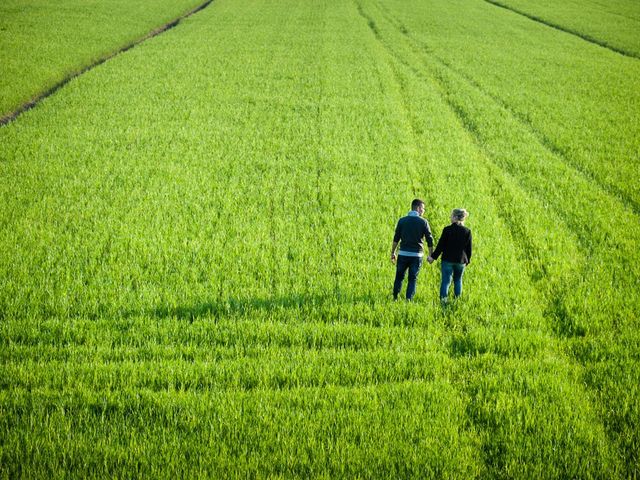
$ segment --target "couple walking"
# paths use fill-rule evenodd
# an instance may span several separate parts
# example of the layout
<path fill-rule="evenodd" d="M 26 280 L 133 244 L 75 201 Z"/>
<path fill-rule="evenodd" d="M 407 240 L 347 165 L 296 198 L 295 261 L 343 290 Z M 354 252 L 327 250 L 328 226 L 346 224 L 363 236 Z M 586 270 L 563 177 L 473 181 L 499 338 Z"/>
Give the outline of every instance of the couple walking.
<path fill-rule="evenodd" d="M 463 209 L 453 209 L 451 216 L 451 224 L 444 228 L 434 251 L 433 238 L 427 219 L 421 218 L 425 210 L 425 203 L 419 199 L 414 199 L 411 205 L 411 211 L 404 217 L 399 220 L 396 227 L 391 250 L 391 261 L 396 264 L 396 273 L 393 291 L 394 301 L 398 298 L 405 277 L 408 270 L 408 283 L 406 293 L 407 300 L 412 300 L 415 294 L 417 278 L 422 265 L 423 255 L 423 239 L 427 242 L 429 254 L 427 260 L 430 265 L 442 254 L 441 268 L 442 276 L 440 290 L 440 300 L 446 302 L 452 278 L 453 278 L 455 298 L 462 294 L 462 278 L 465 267 L 470 262 L 472 251 L 472 240 L 471 231 L 463 225 L 469 213 Z M 396 255 L 398 244 L 400 248 Z"/>

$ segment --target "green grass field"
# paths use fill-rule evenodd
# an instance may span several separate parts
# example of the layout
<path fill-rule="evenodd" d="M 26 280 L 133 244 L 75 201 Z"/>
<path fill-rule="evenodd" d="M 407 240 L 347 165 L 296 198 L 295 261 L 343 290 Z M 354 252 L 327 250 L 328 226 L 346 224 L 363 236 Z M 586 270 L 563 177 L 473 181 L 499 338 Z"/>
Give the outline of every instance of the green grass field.
<path fill-rule="evenodd" d="M 544 2 L 502 1 L 528 16 L 483 0 L 217 1 L 172 29 L 91 69 L 0 130 L 0 478 L 637 478 L 640 474 L 640 265 L 639 260 L 640 60 L 570 32 L 587 24 L 598 4 L 568 3 L 557 11 Z M 475 257 L 466 272 L 463 299 L 444 309 L 438 301 L 439 267 L 424 264 L 414 303 L 390 301 L 394 269 L 388 258 L 395 223 L 416 196 L 427 201 L 426 216 L 438 237 L 454 206 L 469 209 Z M 640 17 L 636 2 L 617 2 L 608 8 L 630 25 Z M 572 19 L 565 31 L 530 17 L 541 7 L 557 24 Z M 637 36 L 615 37 L 631 51 L 637 47 Z M 45 81 L 33 80 L 31 95 L 47 89 Z"/>

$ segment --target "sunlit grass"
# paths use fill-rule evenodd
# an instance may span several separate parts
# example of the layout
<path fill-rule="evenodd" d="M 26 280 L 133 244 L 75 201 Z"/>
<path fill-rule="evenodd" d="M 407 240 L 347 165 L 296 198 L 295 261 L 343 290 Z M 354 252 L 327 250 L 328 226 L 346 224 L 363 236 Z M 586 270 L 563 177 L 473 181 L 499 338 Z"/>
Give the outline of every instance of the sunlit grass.
<path fill-rule="evenodd" d="M 95 68 L 0 131 L 0 473 L 3 477 L 68 477 L 483 478 L 627 478 L 637 475 L 639 403 L 637 312 L 637 220 L 632 179 L 606 175 L 614 168 L 601 156 L 601 174 L 581 155 L 588 147 L 596 152 L 602 138 L 594 135 L 586 148 L 563 120 L 567 110 L 584 102 L 594 108 L 606 99 L 606 88 L 594 84 L 597 94 L 567 99 L 508 68 L 481 67 L 477 49 L 512 58 L 521 69 L 538 67 L 526 46 L 510 42 L 511 16 L 490 16 L 478 31 L 491 29 L 492 46 L 469 38 L 467 49 L 446 50 L 447 42 L 462 42 L 450 21 L 415 2 L 240 2 L 220 0 L 176 28 Z M 393 228 L 414 197 L 424 198 L 433 232 L 438 236 L 454 206 L 469 209 L 475 255 L 466 272 L 464 298 L 443 309 L 437 298 L 438 268 L 423 266 L 415 303 L 390 301 L 394 270 L 388 259 Z M 477 12 L 456 3 L 431 1 L 432 7 L 471 25 Z M 629 67 L 604 54 L 571 50 L 602 62 L 599 78 Z M 615 148 L 632 160 L 635 124 L 623 124 Z M 528 25 L 521 34 L 531 42 L 554 44 L 556 32 Z M 558 45 L 543 73 L 565 78 L 565 66 L 552 66 L 570 54 Z M 613 101 L 606 106 L 627 119 L 631 105 Z M 593 130 L 598 121 L 590 109 L 582 127 Z"/>

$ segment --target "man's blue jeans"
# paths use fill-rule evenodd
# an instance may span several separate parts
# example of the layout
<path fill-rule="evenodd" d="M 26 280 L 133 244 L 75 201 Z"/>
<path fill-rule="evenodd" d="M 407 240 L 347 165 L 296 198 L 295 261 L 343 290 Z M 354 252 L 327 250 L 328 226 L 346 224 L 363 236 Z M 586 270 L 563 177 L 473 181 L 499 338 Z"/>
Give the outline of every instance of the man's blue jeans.
<path fill-rule="evenodd" d="M 406 293 L 407 300 L 411 300 L 415 294 L 417 279 L 422 263 L 422 257 L 414 257 L 399 255 L 397 258 L 396 273 L 393 291 L 394 298 L 397 298 L 400 292 L 407 270 L 409 271 L 408 282 Z"/>
<path fill-rule="evenodd" d="M 455 297 L 459 297 L 462 292 L 462 277 L 465 269 L 465 265 L 461 263 L 454 263 L 443 261 L 441 263 L 441 270 L 442 276 L 440 290 L 440 298 L 442 299 L 447 298 L 450 285 L 453 276 L 454 292 Z"/>

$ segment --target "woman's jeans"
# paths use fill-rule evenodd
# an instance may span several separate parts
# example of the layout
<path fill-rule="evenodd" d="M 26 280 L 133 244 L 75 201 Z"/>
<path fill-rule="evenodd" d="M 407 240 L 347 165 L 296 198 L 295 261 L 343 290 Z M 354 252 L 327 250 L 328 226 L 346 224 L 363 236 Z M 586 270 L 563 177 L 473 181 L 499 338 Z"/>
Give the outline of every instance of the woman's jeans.
<path fill-rule="evenodd" d="M 447 298 L 450 284 L 453 276 L 454 292 L 455 297 L 459 297 L 462 292 L 462 277 L 464 272 L 465 264 L 442 261 L 441 264 L 441 269 L 442 277 L 440 291 L 440 298 L 442 299 Z"/>
<path fill-rule="evenodd" d="M 408 282 L 406 293 L 407 300 L 411 300 L 415 294 L 417 279 L 422 263 L 422 257 L 414 257 L 399 255 L 397 258 L 396 275 L 393 290 L 393 294 L 394 298 L 397 298 L 400 292 L 407 270 L 409 271 Z"/>

